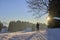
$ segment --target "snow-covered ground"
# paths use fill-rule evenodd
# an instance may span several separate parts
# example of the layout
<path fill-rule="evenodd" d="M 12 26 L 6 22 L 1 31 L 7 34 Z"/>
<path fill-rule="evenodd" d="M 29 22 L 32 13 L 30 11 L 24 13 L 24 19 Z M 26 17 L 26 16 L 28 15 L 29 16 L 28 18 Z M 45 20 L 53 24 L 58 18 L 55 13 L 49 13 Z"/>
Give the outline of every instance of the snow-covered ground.
<path fill-rule="evenodd" d="M 50 29 L 37 31 L 31 32 L 23 32 L 25 31 L 21 32 L 19 30 L 19 32 L 7 33 L 1 33 L 0 36 L 0 40 L 60 40 L 60 34 L 59 36 L 60 32 L 60 29 L 56 28 L 57 29 Z"/>
<path fill-rule="evenodd" d="M 7 33 L 0 34 L 0 40 L 46 40 L 46 38 L 45 38 L 43 34 L 42 36 L 42 31 L 40 34 L 40 31 L 35 31 L 33 32 L 19 32 Z"/>
<path fill-rule="evenodd" d="M 47 29 L 47 34 L 48 40 L 60 40 L 60 28 L 57 28 L 53 29 Z"/>

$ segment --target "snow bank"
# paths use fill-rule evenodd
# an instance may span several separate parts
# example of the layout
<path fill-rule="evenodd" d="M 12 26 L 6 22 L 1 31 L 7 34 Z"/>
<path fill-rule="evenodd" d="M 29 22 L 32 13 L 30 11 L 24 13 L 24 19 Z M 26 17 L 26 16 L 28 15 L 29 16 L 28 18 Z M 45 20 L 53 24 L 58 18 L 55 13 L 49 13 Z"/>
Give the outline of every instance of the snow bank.
<path fill-rule="evenodd" d="M 53 29 L 47 29 L 47 34 L 46 34 L 48 38 L 48 40 L 60 40 L 60 28 L 57 28 Z"/>

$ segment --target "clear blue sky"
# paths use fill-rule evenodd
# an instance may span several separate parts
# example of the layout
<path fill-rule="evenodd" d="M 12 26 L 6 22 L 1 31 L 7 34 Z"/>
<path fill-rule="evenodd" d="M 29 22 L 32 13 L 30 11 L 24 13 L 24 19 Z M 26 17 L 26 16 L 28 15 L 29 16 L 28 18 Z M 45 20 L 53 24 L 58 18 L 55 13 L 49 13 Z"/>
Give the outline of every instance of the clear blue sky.
<path fill-rule="evenodd" d="M 9 22 L 10 20 L 23 20 L 23 21 L 32 21 L 33 22 L 35 19 L 33 18 L 32 13 L 27 12 L 28 10 L 27 4 L 25 0 L 0 0 L 0 21 L 2 21 L 2 22 Z M 44 21 L 45 20 L 43 16 L 43 19 L 42 18 L 40 22 L 43 22 L 44 23 L 45 21 Z M 33 20 L 33 21 L 32 20 Z M 42 21 L 43 20 L 43 21 Z"/>

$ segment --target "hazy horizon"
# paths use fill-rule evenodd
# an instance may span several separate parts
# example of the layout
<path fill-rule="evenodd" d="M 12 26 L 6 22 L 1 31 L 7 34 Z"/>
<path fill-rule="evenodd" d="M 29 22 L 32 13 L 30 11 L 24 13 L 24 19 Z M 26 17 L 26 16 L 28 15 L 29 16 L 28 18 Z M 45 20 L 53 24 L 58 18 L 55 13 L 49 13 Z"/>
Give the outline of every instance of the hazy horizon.
<path fill-rule="evenodd" d="M 28 9 L 27 4 L 25 0 L 0 0 L 0 21 L 3 22 L 9 23 L 11 21 L 17 20 L 26 21 L 30 22 L 35 23 L 38 21 L 42 23 L 47 23 L 46 17 L 47 15 L 44 16 L 38 20 L 33 18 L 35 17 L 31 14 L 34 14 L 32 13 L 27 12 L 29 11 L 29 7 Z"/>

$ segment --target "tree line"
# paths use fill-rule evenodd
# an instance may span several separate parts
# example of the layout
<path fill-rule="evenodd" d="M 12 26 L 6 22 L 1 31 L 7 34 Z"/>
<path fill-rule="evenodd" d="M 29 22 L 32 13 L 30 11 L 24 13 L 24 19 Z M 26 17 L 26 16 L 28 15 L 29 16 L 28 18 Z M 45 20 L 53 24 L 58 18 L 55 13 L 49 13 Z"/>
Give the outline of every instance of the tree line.
<path fill-rule="evenodd" d="M 28 22 L 21 21 L 17 20 L 19 21 L 10 21 L 8 27 L 8 32 L 12 32 L 21 31 L 25 30 L 27 28 L 32 28 L 32 31 L 35 31 L 36 29 L 36 24 L 35 24 Z M 46 24 L 39 23 L 40 25 L 40 29 L 42 29 L 46 28 Z M 4 24 L 0 22 L 0 31 L 2 29 L 4 25 L 2 25 Z"/>

